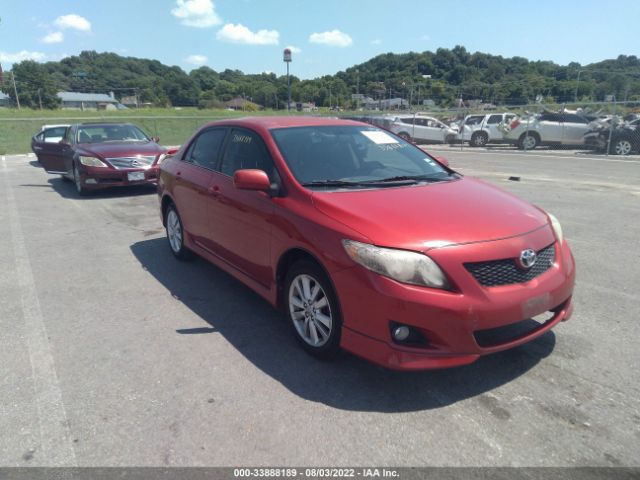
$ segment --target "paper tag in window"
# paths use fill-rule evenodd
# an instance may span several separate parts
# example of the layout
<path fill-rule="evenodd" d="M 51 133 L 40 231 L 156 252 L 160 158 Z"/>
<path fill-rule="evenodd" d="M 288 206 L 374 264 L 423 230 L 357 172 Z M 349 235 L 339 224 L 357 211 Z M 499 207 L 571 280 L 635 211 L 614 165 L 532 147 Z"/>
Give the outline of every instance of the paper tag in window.
<path fill-rule="evenodd" d="M 380 131 L 361 131 L 362 134 L 368 138 L 373 142 L 380 145 L 383 144 L 395 144 L 400 143 L 396 139 L 384 132 Z"/>

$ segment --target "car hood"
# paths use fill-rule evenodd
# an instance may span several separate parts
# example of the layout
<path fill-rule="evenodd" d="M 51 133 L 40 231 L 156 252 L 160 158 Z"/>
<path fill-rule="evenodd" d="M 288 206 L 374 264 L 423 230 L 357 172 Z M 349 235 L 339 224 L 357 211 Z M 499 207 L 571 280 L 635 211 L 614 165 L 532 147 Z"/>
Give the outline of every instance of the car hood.
<path fill-rule="evenodd" d="M 103 143 L 88 144 L 79 144 L 78 149 L 81 153 L 85 152 L 92 155 L 104 158 L 136 156 L 137 155 L 145 156 L 158 155 L 166 150 L 155 142 L 139 143 L 123 142 L 124 143 L 108 142 Z"/>
<path fill-rule="evenodd" d="M 328 216 L 348 226 L 366 237 L 376 245 L 422 251 L 441 246 L 494 240 L 516 236 L 541 228 L 549 223 L 544 212 L 530 204 L 498 188 L 476 179 L 464 177 L 453 181 L 405 187 L 369 190 L 324 192 L 314 191 L 312 197 L 315 207 Z"/>

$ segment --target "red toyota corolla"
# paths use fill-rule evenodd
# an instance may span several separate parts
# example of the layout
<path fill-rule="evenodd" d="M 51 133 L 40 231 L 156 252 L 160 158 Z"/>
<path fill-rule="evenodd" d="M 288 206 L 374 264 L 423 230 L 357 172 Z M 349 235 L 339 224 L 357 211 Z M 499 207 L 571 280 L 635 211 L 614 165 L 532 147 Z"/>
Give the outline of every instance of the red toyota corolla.
<path fill-rule="evenodd" d="M 459 174 L 415 146 L 379 128 L 352 121 L 303 117 L 274 117 L 220 121 L 206 125 L 161 165 L 159 188 L 162 218 L 172 253 L 181 260 L 195 252 L 225 270 L 284 311 L 297 339 L 306 350 L 321 357 L 331 357 L 341 348 L 386 367 L 407 370 L 449 367 L 471 363 L 480 356 L 510 348 L 534 339 L 570 316 L 576 265 L 556 217 L 489 184 Z"/>

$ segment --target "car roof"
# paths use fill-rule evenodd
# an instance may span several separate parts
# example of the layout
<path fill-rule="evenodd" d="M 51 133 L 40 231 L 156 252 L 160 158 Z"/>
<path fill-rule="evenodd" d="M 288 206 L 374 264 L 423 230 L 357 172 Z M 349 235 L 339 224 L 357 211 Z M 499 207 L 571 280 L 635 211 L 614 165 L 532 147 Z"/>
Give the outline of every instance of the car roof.
<path fill-rule="evenodd" d="M 268 130 L 280 128 L 311 126 L 334 126 L 347 125 L 360 126 L 364 124 L 358 121 L 341 119 L 334 117 L 296 116 L 258 116 L 254 117 L 246 117 L 222 120 L 211 122 L 206 126 L 226 125 L 239 126 L 256 129 L 266 129 Z"/>

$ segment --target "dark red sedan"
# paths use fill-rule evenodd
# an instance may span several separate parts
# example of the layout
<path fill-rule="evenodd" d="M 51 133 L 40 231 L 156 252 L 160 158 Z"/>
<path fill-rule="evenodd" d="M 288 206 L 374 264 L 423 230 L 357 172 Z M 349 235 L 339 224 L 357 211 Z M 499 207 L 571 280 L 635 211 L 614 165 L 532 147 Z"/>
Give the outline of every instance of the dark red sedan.
<path fill-rule="evenodd" d="M 341 348 L 386 367 L 409 370 L 448 367 L 471 363 L 482 355 L 508 349 L 532 340 L 571 316 L 575 269 L 572 255 L 556 217 L 492 185 L 461 175 L 415 146 L 386 131 L 354 121 L 301 117 L 274 117 L 221 121 L 206 125 L 160 166 L 159 189 L 162 218 L 172 253 L 181 260 L 197 253 L 226 271 L 284 311 L 296 337 L 306 350 L 321 357 L 332 356 Z"/>
<path fill-rule="evenodd" d="M 159 145 L 136 126 L 131 124 L 94 123 L 86 124 L 54 126 L 44 129 L 32 138 L 32 149 L 40 162 L 49 173 L 56 173 L 74 181 L 78 193 L 82 195 L 91 190 L 110 187 L 157 183 L 159 164 L 167 153 L 167 149 Z"/>

